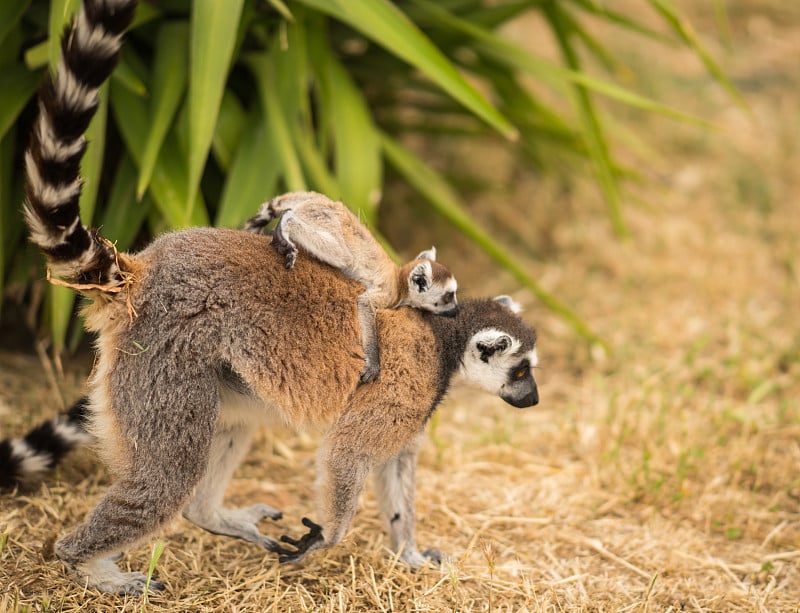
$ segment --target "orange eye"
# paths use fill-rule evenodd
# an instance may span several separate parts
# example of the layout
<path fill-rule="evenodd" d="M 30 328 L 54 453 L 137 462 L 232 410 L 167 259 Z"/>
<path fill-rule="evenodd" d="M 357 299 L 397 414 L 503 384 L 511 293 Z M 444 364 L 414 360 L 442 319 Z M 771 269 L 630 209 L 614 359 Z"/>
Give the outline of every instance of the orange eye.
<path fill-rule="evenodd" d="M 524 369 L 521 369 L 515 373 L 515 377 L 517 380 L 521 379 L 525 377 L 527 373 L 527 368 L 522 368 Z"/>

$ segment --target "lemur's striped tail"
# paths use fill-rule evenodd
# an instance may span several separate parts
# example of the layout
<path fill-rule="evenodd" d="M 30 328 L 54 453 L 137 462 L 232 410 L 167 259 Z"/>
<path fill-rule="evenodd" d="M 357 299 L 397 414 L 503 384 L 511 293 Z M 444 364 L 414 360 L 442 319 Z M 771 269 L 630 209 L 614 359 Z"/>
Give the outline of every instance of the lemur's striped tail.
<path fill-rule="evenodd" d="M 86 429 L 86 419 L 88 398 L 82 397 L 65 413 L 34 428 L 24 438 L 0 440 L 0 490 L 9 488 L 51 469 L 71 450 L 79 446 L 89 444 L 93 439 Z"/>
<path fill-rule="evenodd" d="M 62 38 L 62 59 L 54 79 L 48 79 L 39 92 L 39 113 L 25 158 L 27 176 L 25 214 L 31 239 L 46 255 L 53 275 L 73 283 L 112 286 L 121 281 L 114 247 L 99 236 L 97 232 L 82 225 L 79 214 L 79 198 L 81 191 L 80 165 L 87 143 L 84 134 L 98 107 L 98 88 L 110 75 L 117 63 L 122 35 L 131 22 L 137 0 L 84 0 L 78 14 L 71 27 L 66 29 Z"/>

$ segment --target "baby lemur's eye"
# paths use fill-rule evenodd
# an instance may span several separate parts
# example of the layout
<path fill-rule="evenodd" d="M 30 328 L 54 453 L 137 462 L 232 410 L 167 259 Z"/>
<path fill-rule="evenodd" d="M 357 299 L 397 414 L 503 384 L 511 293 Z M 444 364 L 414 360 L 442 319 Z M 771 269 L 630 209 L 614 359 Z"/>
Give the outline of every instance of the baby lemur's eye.
<path fill-rule="evenodd" d="M 454 292 L 450 291 L 450 292 L 445 293 L 442 298 L 442 302 L 445 304 L 449 304 L 453 302 L 455 296 Z"/>
<path fill-rule="evenodd" d="M 529 373 L 529 366 L 526 364 L 517 369 L 513 374 L 514 380 L 520 380 L 526 377 Z"/>

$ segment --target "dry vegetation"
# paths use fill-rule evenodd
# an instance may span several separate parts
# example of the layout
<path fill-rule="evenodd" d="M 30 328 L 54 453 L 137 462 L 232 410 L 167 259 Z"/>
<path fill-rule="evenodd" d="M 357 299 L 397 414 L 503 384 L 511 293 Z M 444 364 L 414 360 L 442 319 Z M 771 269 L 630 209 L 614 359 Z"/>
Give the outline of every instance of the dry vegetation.
<path fill-rule="evenodd" d="M 753 107 L 751 117 L 731 103 L 688 54 L 645 48 L 637 41 L 619 38 L 637 75 L 668 74 L 646 85 L 654 94 L 712 119 L 724 130 L 715 134 L 649 117 L 636 117 L 637 135 L 649 149 L 637 201 L 627 211 L 634 238 L 624 245 L 611 238 L 602 205 L 586 184 L 545 185 L 501 162 L 487 169 L 483 155 L 471 172 L 505 185 L 476 204 L 486 225 L 515 231 L 520 254 L 531 244 L 530 265 L 544 285 L 580 312 L 614 349 L 612 355 L 587 349 L 563 324 L 519 293 L 540 333 L 542 406 L 519 412 L 498 400 L 456 389 L 440 409 L 421 457 L 418 481 L 418 540 L 421 547 L 437 546 L 453 557 L 443 568 L 409 572 L 389 555 L 371 491 L 345 543 L 299 566 L 278 566 L 273 556 L 244 543 L 210 535 L 178 519 L 159 537 L 166 545 L 156 571 L 168 588 L 148 602 L 97 595 L 69 582 L 47 552 L 54 537 L 78 522 L 104 489 L 106 478 L 89 452 L 74 454 L 64 468 L 41 484 L 0 501 L 0 611 L 669 611 L 798 611 L 800 599 L 800 249 L 800 174 L 800 72 L 800 13 L 793 3 L 776 0 L 729 1 L 730 49 L 715 49 Z M 263 500 L 285 511 L 285 520 L 268 532 L 298 531 L 300 517 L 312 511 L 314 437 L 266 431 L 233 481 L 229 497 L 233 505 Z M 59 400 L 35 356 L 0 353 L 0 408 L 4 435 L 17 434 L 53 411 Z M 513 283 L 480 257 L 453 242 L 440 250 L 469 293 L 483 295 L 513 290 Z M 58 384 L 67 400 L 79 393 L 86 364 L 69 368 Z M 150 543 L 123 557 L 123 566 L 147 569 Z M 700 30 L 716 28 L 710 3 L 695 3 Z M 444 229 L 435 228 L 415 237 L 412 251 Z"/>

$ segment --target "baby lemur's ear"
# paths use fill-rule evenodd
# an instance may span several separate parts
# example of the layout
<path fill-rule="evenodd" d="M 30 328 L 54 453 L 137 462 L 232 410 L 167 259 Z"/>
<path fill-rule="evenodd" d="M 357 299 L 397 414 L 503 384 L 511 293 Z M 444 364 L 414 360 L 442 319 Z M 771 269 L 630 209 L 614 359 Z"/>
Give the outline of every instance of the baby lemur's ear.
<path fill-rule="evenodd" d="M 435 246 L 432 246 L 431 249 L 420 252 L 415 259 L 427 259 L 432 261 L 436 261 L 436 256 L 437 254 Z"/>
<path fill-rule="evenodd" d="M 421 293 L 426 292 L 432 285 L 432 268 L 430 262 L 426 261 L 423 261 L 413 267 L 410 272 L 408 278 L 409 289 Z"/>
<path fill-rule="evenodd" d="M 521 305 L 515 301 L 508 295 L 501 295 L 494 298 L 493 300 L 501 304 L 510 310 L 514 313 L 518 313 L 522 311 Z"/>

